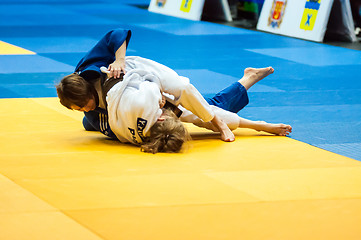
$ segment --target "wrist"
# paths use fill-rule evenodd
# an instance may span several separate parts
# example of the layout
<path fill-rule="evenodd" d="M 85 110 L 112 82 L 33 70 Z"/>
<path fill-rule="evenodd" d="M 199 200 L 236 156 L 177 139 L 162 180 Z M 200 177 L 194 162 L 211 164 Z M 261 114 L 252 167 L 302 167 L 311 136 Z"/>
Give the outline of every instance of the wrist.
<path fill-rule="evenodd" d="M 220 131 L 221 131 L 223 127 L 222 124 L 223 122 L 215 115 L 213 119 L 211 121 L 214 126 Z"/>
<path fill-rule="evenodd" d="M 115 63 L 121 63 L 125 62 L 125 58 L 116 58 L 114 62 Z"/>

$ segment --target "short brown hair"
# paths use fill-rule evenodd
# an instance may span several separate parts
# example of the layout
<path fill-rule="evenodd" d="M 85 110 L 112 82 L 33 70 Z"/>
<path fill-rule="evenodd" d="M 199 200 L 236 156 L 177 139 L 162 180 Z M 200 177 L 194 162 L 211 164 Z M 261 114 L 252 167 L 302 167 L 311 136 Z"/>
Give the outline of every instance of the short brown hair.
<path fill-rule="evenodd" d="M 169 110 L 165 110 L 167 115 L 172 117 L 167 118 L 163 121 L 158 121 L 151 127 L 149 140 L 141 146 L 141 151 L 146 152 L 152 153 L 163 152 L 180 152 L 184 143 L 190 138 L 188 132 L 182 122 L 177 118 L 173 112 Z"/>
<path fill-rule="evenodd" d="M 83 78 L 76 73 L 74 73 L 64 77 L 60 82 L 60 83 L 56 85 L 57 94 L 59 98 L 62 105 L 70 109 L 73 104 L 81 108 L 85 106 L 92 97 L 93 93 L 93 89 L 92 85 Z"/>

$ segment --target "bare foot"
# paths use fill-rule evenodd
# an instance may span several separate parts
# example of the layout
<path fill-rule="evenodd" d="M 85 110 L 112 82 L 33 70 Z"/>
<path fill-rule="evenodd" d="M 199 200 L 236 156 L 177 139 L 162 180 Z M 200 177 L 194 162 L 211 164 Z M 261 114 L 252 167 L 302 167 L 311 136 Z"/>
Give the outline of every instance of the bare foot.
<path fill-rule="evenodd" d="M 244 71 L 244 76 L 249 77 L 256 78 L 254 79 L 258 81 L 261 80 L 274 72 L 274 69 L 271 67 L 267 67 L 265 68 L 246 68 Z"/>
<path fill-rule="evenodd" d="M 247 90 L 256 83 L 274 72 L 274 69 L 271 67 L 268 67 L 264 68 L 246 68 L 244 71 L 244 75 L 239 81 Z"/>
<path fill-rule="evenodd" d="M 289 135 L 292 131 L 292 127 L 290 125 L 282 124 L 272 124 L 264 122 L 262 122 L 262 129 L 259 130 L 263 131 L 277 135 L 281 136 L 285 136 Z"/>

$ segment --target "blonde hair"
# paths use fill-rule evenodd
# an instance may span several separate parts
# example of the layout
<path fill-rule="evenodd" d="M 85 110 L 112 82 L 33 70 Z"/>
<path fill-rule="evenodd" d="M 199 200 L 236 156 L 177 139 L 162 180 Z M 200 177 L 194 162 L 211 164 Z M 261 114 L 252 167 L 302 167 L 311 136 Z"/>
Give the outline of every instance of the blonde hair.
<path fill-rule="evenodd" d="M 164 113 L 170 117 L 166 118 L 162 121 L 158 121 L 151 127 L 149 140 L 141 146 L 141 151 L 156 154 L 154 153 L 161 152 L 171 152 L 175 153 L 180 151 L 183 145 L 186 141 L 190 139 L 188 132 L 182 122 L 177 118 L 173 112 L 167 109 Z"/>

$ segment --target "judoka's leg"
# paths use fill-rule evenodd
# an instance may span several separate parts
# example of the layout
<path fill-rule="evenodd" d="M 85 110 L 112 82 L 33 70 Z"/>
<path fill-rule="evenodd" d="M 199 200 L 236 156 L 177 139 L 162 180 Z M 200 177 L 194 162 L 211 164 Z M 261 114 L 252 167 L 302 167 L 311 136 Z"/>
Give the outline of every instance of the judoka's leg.
<path fill-rule="evenodd" d="M 273 124 L 262 121 L 253 121 L 239 117 L 239 127 L 242 128 L 248 128 L 253 129 L 258 131 L 262 131 L 274 134 L 276 135 L 285 136 L 291 133 L 293 128 L 289 125 L 283 124 Z"/>
<path fill-rule="evenodd" d="M 88 131 L 100 131 L 99 116 L 100 115 L 96 112 L 91 111 L 89 112 L 84 112 L 84 116 L 85 115 L 82 122 L 85 130 Z"/>
<path fill-rule="evenodd" d="M 205 100 L 211 105 L 213 105 L 230 112 L 237 113 L 246 106 L 249 102 L 249 100 L 246 88 L 240 83 L 239 82 L 235 82 L 230 86 L 224 89 L 211 98 L 206 98 L 205 96 Z"/>
<path fill-rule="evenodd" d="M 259 131 L 263 131 L 277 135 L 284 136 L 288 135 L 292 132 L 292 128 L 290 125 L 282 124 L 273 124 L 262 121 L 253 121 L 246 119 L 240 117 L 239 127 L 244 128 L 250 128 Z M 248 68 L 244 70 L 244 75 L 238 82 L 242 84 L 247 91 L 253 85 L 274 72 L 274 70 L 271 66 L 266 68 L 258 68 L 260 69 L 252 68 Z"/>
<path fill-rule="evenodd" d="M 108 118 L 107 114 L 94 111 L 90 111 L 88 112 L 84 112 L 83 125 L 86 131 L 99 131 L 105 135 L 113 139 L 116 139 L 116 137 L 112 130 L 111 130 L 109 125 L 108 122 Z"/>
<path fill-rule="evenodd" d="M 205 98 L 210 105 L 214 105 L 218 107 L 231 112 L 236 113 L 245 107 L 249 102 L 247 91 L 252 86 L 256 83 L 264 78 L 274 72 L 274 70 L 271 66 L 266 68 L 258 68 L 260 69 L 252 68 L 246 68 L 244 72 L 244 76 L 237 82 L 234 83 L 230 86 L 224 89 L 211 98 Z"/>
<path fill-rule="evenodd" d="M 218 107 L 214 107 L 213 110 L 215 114 L 226 123 L 230 130 L 234 130 L 238 128 L 248 128 L 253 129 L 259 131 L 263 131 L 277 135 L 283 136 L 287 135 L 292 132 L 292 127 L 288 125 L 284 124 L 273 124 L 267 123 L 263 121 L 254 121 L 243 118 L 239 116 L 235 113 L 222 109 Z M 217 129 L 213 125 L 209 125 L 209 123 L 204 123 L 200 121 L 196 121 L 198 122 L 194 122 L 196 126 L 204 127 L 213 131 L 217 132 Z"/>

